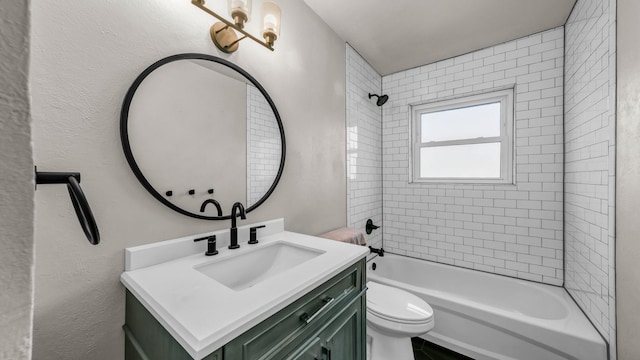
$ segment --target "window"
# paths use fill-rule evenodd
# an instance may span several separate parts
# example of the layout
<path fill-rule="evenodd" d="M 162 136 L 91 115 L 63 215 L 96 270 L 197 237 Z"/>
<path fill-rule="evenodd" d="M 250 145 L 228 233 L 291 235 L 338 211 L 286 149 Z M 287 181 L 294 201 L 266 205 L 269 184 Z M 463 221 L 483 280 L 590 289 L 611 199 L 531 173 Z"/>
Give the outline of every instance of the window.
<path fill-rule="evenodd" d="M 512 183 L 513 175 L 513 89 L 494 92 L 432 103 L 411 106 L 412 126 L 412 182 L 482 183 Z"/>

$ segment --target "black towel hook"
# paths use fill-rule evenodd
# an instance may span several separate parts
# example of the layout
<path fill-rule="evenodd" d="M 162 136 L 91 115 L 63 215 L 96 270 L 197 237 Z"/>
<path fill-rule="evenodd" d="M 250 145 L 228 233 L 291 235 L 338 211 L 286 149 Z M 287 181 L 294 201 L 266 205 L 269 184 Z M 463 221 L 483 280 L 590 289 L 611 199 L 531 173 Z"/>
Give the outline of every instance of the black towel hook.
<path fill-rule="evenodd" d="M 99 244 L 100 240 L 99 231 L 92 212 L 87 200 L 80 186 L 80 173 L 76 172 L 38 172 L 35 167 L 35 175 L 36 189 L 38 184 L 66 184 L 69 192 L 72 203 L 81 226 L 89 242 L 94 245 Z"/>

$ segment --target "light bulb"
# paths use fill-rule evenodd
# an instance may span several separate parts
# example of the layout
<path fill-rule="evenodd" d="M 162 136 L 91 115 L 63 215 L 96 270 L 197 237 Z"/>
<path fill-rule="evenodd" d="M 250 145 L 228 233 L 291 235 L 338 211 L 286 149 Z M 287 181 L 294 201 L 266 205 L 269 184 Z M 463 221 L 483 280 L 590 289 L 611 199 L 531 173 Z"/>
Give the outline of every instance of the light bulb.
<path fill-rule="evenodd" d="M 264 1 L 262 9 L 263 27 L 263 36 L 269 45 L 272 46 L 277 38 L 280 36 L 280 28 L 281 12 L 280 8 L 276 3 L 268 1 Z"/>
<path fill-rule="evenodd" d="M 245 23 L 249 21 L 251 13 L 252 5 L 252 0 L 228 0 L 228 4 L 229 12 L 235 23 L 238 27 L 243 28 Z"/>

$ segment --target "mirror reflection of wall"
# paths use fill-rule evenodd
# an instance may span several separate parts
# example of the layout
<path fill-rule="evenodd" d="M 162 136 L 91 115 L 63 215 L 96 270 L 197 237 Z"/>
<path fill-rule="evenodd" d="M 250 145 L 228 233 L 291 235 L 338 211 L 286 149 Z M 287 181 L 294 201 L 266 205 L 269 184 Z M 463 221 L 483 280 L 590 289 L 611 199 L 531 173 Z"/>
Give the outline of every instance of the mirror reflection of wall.
<path fill-rule="evenodd" d="M 179 207 L 198 211 L 201 204 L 209 195 L 206 190 L 214 188 L 213 196 L 224 208 L 230 208 L 234 201 L 246 202 L 245 186 L 246 182 L 246 85 L 235 80 L 188 61 L 177 61 L 165 65 L 150 74 L 140 86 L 131 104 L 129 128 L 132 151 L 141 170 L 151 185 L 161 193 L 173 191 L 170 201 Z M 191 188 L 197 190 L 193 196 L 187 193 Z M 215 207 L 205 209 L 214 214 Z"/>
<path fill-rule="evenodd" d="M 131 100 L 126 123 L 130 148 L 135 162 L 146 180 L 159 196 L 173 205 L 190 213 L 211 217 L 218 216 L 216 206 L 208 205 L 204 213 L 200 212 L 201 205 L 208 199 L 214 199 L 221 204 L 223 215 L 228 215 L 233 203 L 239 200 L 248 208 L 262 199 L 277 179 L 282 159 L 282 149 L 281 126 L 270 104 L 261 91 L 240 73 L 228 66 L 212 61 L 200 59 L 185 59 L 168 62 L 151 71 L 140 83 Z M 195 190 L 195 194 L 188 194 L 191 189 Z M 213 189 L 212 195 L 208 190 Z"/>
<path fill-rule="evenodd" d="M 249 206 L 255 203 L 262 198 L 274 181 L 280 165 L 281 152 L 279 128 L 273 112 L 268 103 L 260 91 L 248 83 L 247 88 L 247 165 L 247 202 Z"/>

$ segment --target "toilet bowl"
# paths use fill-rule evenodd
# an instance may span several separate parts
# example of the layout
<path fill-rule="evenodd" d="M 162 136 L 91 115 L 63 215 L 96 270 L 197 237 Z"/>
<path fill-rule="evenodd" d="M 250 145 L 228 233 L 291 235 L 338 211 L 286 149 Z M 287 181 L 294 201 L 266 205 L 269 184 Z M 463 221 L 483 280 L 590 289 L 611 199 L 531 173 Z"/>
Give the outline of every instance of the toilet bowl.
<path fill-rule="evenodd" d="M 411 338 L 426 333 L 434 327 L 433 310 L 425 301 L 414 295 L 399 289 L 373 282 L 368 282 L 367 301 L 367 360 L 386 360 L 390 359 L 401 360 L 414 360 Z"/>

